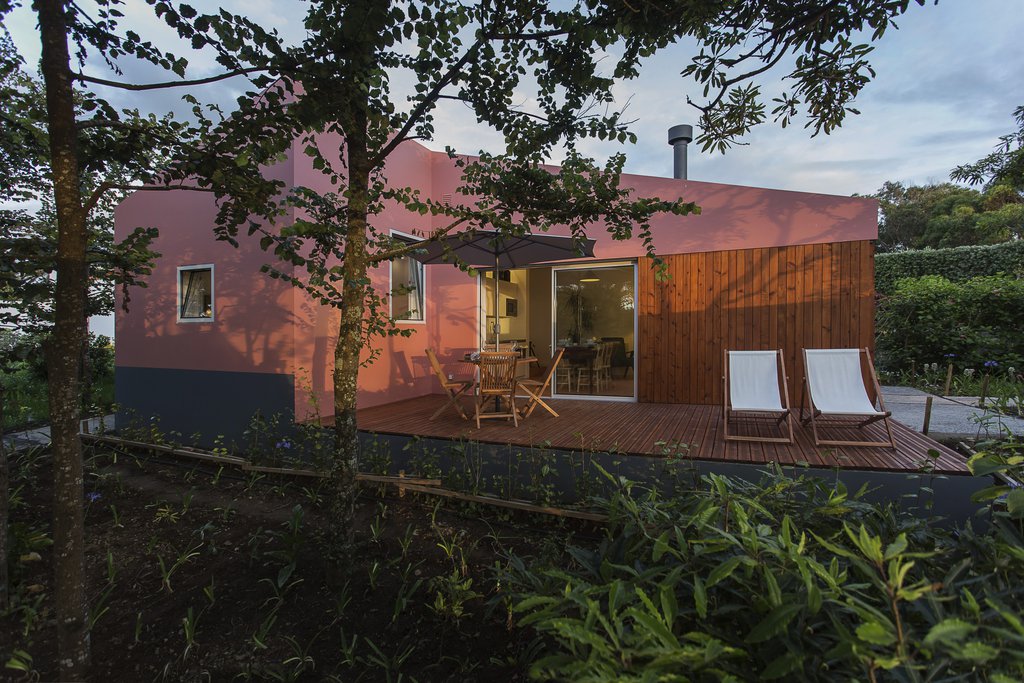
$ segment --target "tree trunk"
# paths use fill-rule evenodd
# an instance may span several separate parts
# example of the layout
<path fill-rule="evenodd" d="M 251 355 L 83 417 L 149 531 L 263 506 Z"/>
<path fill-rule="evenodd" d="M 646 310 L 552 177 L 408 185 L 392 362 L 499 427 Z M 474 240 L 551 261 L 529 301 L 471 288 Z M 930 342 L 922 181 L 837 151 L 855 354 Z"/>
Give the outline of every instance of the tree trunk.
<path fill-rule="evenodd" d="M 0 610 L 6 610 L 9 605 L 9 579 L 8 566 L 9 538 L 8 534 L 9 524 L 9 491 L 10 483 L 6 444 L 4 440 L 3 429 L 4 411 L 6 396 L 3 386 L 0 384 Z"/>
<path fill-rule="evenodd" d="M 335 350 L 334 387 L 335 453 L 332 471 L 332 526 L 337 532 L 334 538 L 336 549 L 344 553 L 351 549 L 354 541 L 354 521 L 357 490 L 354 474 L 357 470 L 359 449 L 356 414 L 358 377 L 359 373 L 368 261 L 366 250 L 366 242 L 369 177 L 370 173 L 364 126 L 361 133 L 351 130 L 346 140 L 348 153 L 349 191 L 345 253 L 343 265 L 343 294 L 339 334 Z"/>
<path fill-rule="evenodd" d="M 368 285 L 367 220 L 370 203 L 370 182 L 373 163 L 369 153 L 369 87 L 366 81 L 375 75 L 379 67 L 374 47 L 375 37 L 388 28 L 389 2 L 375 0 L 348 5 L 340 21 L 360 26 L 364 41 L 354 41 L 346 55 L 348 64 L 342 77 L 350 82 L 353 95 L 342 107 L 339 118 L 343 126 L 348 178 L 344 255 L 342 266 L 342 304 L 338 338 L 335 350 L 334 385 L 335 452 L 331 475 L 332 546 L 343 556 L 350 554 L 354 543 L 354 522 L 357 491 L 355 476 L 358 466 L 359 446 L 356 414 L 358 379 L 363 338 L 366 292 Z"/>
<path fill-rule="evenodd" d="M 38 14 L 42 46 L 41 66 L 45 84 L 51 161 L 58 229 L 54 315 L 55 326 L 48 350 L 49 398 L 54 476 L 54 515 L 53 519 L 58 657 L 61 680 L 83 680 L 91 667 L 84 565 L 83 471 L 81 445 L 78 435 L 80 411 L 80 357 L 85 334 L 85 311 L 87 284 L 86 250 L 87 234 L 84 208 L 81 203 L 76 126 L 64 0 L 35 0 L 34 6 Z"/>

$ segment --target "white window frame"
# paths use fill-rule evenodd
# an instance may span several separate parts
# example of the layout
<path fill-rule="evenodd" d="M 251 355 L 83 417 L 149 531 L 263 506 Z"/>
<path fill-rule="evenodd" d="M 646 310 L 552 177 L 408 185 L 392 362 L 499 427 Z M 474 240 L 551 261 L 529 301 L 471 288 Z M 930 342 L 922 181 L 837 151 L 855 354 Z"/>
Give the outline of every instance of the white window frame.
<path fill-rule="evenodd" d="M 422 281 L 422 319 L 395 319 L 393 312 L 393 293 L 394 289 L 393 276 L 393 265 L 394 259 L 388 261 L 389 277 L 388 302 L 389 306 L 388 310 L 389 318 L 396 324 L 425 325 L 427 321 L 427 297 L 428 285 L 426 265 L 410 257 L 402 257 L 408 258 L 412 261 L 419 264 L 422 269 L 423 276 Z M 421 240 L 421 238 L 411 234 L 395 230 L 391 230 L 389 235 L 415 240 Z"/>
<path fill-rule="evenodd" d="M 211 263 L 206 264 L 199 264 L 178 266 L 176 270 L 176 296 L 175 300 L 176 310 L 176 323 L 210 323 L 215 322 L 216 318 L 215 271 L 215 266 Z M 182 294 L 181 290 L 182 272 L 196 270 L 210 270 L 210 285 L 211 313 L 210 317 L 184 318 L 181 317 L 181 298 Z"/>

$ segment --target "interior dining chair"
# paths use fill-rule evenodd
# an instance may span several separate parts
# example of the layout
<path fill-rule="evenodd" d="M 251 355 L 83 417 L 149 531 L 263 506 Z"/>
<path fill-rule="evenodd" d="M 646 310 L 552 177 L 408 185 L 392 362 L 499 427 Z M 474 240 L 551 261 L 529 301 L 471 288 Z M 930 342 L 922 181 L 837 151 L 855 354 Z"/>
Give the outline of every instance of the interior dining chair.
<path fill-rule="evenodd" d="M 448 398 L 447 402 L 438 409 L 429 419 L 432 421 L 448 408 L 452 407 L 465 420 L 469 418 L 459 403 L 459 398 L 471 389 L 475 383 L 473 379 L 449 379 L 438 360 L 433 348 L 427 348 L 426 353 L 433 370 L 441 385 L 442 389 Z"/>
<path fill-rule="evenodd" d="M 479 377 L 475 405 L 475 417 L 478 430 L 482 419 L 500 418 L 504 419 L 511 418 L 518 427 L 518 412 L 515 405 L 516 375 L 517 362 L 520 357 L 517 352 L 480 352 Z M 495 400 L 497 406 L 505 398 L 508 403 L 500 409 L 490 412 L 483 412 L 484 404 L 490 400 Z"/>
<path fill-rule="evenodd" d="M 885 409 L 884 401 L 874 368 L 870 352 L 867 348 L 855 349 L 804 349 L 805 373 L 805 389 L 801 406 L 801 417 L 804 424 L 811 423 L 815 445 L 896 447 L 890 423 L 891 412 Z M 818 429 L 829 425 L 862 428 L 877 421 L 883 421 L 888 437 L 888 441 L 866 440 L 826 440 L 819 437 Z M 877 398 L 878 407 L 869 397 L 862 367 L 862 357 L 866 362 L 871 385 Z M 803 417 L 804 407 L 809 401 L 810 417 Z"/>
<path fill-rule="evenodd" d="M 735 351 L 725 350 L 724 355 L 723 394 L 723 430 L 725 441 L 750 441 L 784 443 L 794 443 L 792 415 L 789 402 L 788 386 L 782 350 Z M 752 436 L 730 434 L 730 418 L 774 420 L 777 427 L 786 422 L 788 437 Z"/>
<path fill-rule="evenodd" d="M 598 353 L 595 361 L 594 368 L 596 383 L 596 387 L 599 392 L 604 389 L 611 383 L 612 377 L 611 371 L 612 365 L 612 357 L 614 349 L 614 344 L 610 342 L 601 342 L 598 347 Z"/>
<path fill-rule="evenodd" d="M 559 348 L 554 356 L 548 369 L 544 376 L 542 381 L 527 379 L 518 381 L 518 389 L 523 391 L 528 396 L 526 405 L 522 409 L 521 417 L 528 418 L 539 405 L 556 418 L 559 414 L 547 403 L 541 398 L 550 385 L 565 352 L 565 348 Z"/>

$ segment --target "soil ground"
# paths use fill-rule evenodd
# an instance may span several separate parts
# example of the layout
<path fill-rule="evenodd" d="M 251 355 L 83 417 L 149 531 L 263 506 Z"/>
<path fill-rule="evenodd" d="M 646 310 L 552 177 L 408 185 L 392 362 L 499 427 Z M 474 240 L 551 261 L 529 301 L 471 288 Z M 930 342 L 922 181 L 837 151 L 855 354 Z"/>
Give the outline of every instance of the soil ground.
<path fill-rule="evenodd" d="M 510 549 L 528 553 L 560 553 L 573 531 L 557 523 L 445 503 L 380 487 L 364 487 L 358 510 L 356 551 L 351 561 L 331 560 L 322 548 L 331 524 L 320 485 L 192 465 L 96 452 L 86 477 L 86 558 L 92 619 L 93 681 L 337 680 L 342 681 L 508 681 L 524 679 L 530 655 L 537 645 L 530 634 L 515 628 L 492 571 Z M 37 449 L 12 461 L 13 609 L 0 619 L 0 657 L 30 670 L 27 676 L 7 667 L 0 678 L 49 681 L 57 678 L 50 523 L 52 487 L 49 456 Z"/>

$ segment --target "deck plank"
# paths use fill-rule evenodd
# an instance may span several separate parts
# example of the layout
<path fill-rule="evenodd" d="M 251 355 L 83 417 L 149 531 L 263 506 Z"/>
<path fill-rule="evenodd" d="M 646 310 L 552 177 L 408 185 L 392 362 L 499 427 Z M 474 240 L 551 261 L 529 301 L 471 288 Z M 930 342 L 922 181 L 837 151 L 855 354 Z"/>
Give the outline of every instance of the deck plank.
<path fill-rule="evenodd" d="M 625 455 L 650 455 L 662 452 L 657 442 L 681 442 L 689 445 L 688 459 L 763 464 L 774 462 L 785 465 L 808 464 L 816 467 L 903 472 L 920 472 L 923 463 L 930 462 L 928 450 L 939 452 L 934 462 L 934 472 L 959 476 L 969 473 L 963 456 L 898 422 L 891 421 L 897 449 L 859 447 L 814 447 L 811 430 L 794 418 L 795 440 L 794 445 L 723 441 L 721 406 L 552 399 L 551 406 L 561 415 L 557 419 L 539 408 L 530 418 L 521 421 L 518 429 L 507 420 L 487 420 L 478 431 L 473 420 L 464 421 L 451 409 L 432 421 L 428 417 L 446 401 L 443 396 L 431 395 L 358 410 L 358 427 L 365 432 L 466 440 L 531 448 L 547 442 L 552 448 L 580 450 L 582 441 L 590 450 L 616 449 Z M 885 438 L 884 426 L 877 422 L 860 431 L 830 427 L 822 431 L 823 438 Z M 751 425 L 737 422 L 737 434 L 777 434 L 773 425 Z"/>

